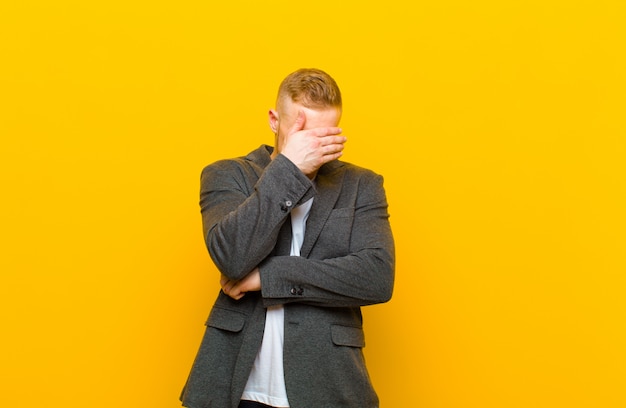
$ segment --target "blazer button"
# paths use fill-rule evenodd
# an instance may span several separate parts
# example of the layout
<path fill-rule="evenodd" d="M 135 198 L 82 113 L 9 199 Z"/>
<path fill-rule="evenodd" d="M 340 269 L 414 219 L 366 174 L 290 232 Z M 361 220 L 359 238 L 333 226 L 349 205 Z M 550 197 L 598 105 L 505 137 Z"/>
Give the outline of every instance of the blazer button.
<path fill-rule="evenodd" d="M 292 295 L 296 295 L 297 293 L 297 289 L 294 287 L 293 286 L 290 290 L 290 292 Z"/>
<path fill-rule="evenodd" d="M 287 212 L 292 205 L 293 205 L 292 201 L 288 200 L 287 200 L 284 202 L 280 203 L 280 205 L 281 211 L 286 212 Z"/>

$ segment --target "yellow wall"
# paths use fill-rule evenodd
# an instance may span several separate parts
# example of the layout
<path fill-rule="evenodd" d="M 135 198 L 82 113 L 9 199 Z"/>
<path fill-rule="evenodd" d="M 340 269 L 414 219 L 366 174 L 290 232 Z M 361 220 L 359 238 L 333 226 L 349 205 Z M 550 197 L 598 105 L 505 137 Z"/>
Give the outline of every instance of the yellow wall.
<path fill-rule="evenodd" d="M 345 95 L 344 133 L 350 138 L 345 158 L 385 174 L 397 246 L 397 287 L 392 302 L 366 309 L 367 359 L 384 408 L 626 407 L 626 302 L 625 71 L 626 10 L 623 1 L 491 1 L 485 0 L 264 2 L 260 1 L 4 1 L 0 7 L 0 227 L 2 231 L 0 267 L 0 407 L 174 407 L 203 332 L 203 323 L 218 288 L 216 272 L 203 246 L 197 201 L 200 168 L 216 159 L 243 154 L 273 139 L 265 120 L 280 79 L 297 67 L 312 66 L 323 68 L 336 77 Z"/>

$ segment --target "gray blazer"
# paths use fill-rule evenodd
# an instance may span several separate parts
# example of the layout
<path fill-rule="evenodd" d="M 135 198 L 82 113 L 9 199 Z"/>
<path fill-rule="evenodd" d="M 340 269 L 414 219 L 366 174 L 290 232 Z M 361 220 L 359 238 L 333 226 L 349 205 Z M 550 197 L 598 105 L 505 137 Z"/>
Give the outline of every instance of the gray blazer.
<path fill-rule="evenodd" d="M 206 323 L 206 331 L 181 397 L 184 406 L 192 408 L 236 408 L 262 340 L 266 306 L 284 304 L 285 321 L 284 336 L 284 371 L 287 394 L 292 408 L 378 408 L 378 399 L 369 379 L 362 352 L 365 344 L 360 306 L 385 302 L 391 298 L 394 278 L 394 247 L 382 177 L 368 170 L 340 161 L 333 161 L 321 167 L 313 183 L 289 160 L 281 154 L 271 161 L 271 147 L 262 146 L 245 157 L 220 161 L 206 167 L 202 172 L 200 202 L 206 246 L 217 268 L 231 279 L 240 279 L 259 265 L 262 288 L 260 292 L 249 292 L 240 300 L 234 300 L 220 291 Z M 289 256 L 291 240 L 290 209 L 314 196 L 300 256 Z"/>

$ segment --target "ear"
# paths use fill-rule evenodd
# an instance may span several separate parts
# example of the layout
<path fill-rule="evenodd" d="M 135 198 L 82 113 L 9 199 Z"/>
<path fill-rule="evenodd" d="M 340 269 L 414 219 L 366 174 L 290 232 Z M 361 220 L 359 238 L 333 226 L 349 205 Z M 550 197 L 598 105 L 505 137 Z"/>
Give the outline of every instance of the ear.
<path fill-rule="evenodd" d="M 278 134 L 279 122 L 278 124 L 279 120 L 278 112 L 274 109 L 270 109 L 268 113 L 269 123 L 271 129 L 274 134 Z"/>

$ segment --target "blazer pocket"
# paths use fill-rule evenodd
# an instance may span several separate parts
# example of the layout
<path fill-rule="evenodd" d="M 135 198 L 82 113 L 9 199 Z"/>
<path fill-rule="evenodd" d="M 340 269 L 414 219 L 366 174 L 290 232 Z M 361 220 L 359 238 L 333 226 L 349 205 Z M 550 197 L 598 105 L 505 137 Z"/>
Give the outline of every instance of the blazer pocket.
<path fill-rule="evenodd" d="M 363 329 L 359 327 L 355 327 L 336 325 L 331 325 L 331 334 L 332 340 L 335 345 L 341 346 L 345 346 L 363 348 L 365 345 L 365 341 Z"/>
<path fill-rule="evenodd" d="M 212 327 L 233 332 L 237 332 L 241 331 L 245 323 L 245 317 L 240 313 L 231 310 L 215 307 L 214 306 L 205 324 L 210 327 Z"/>

